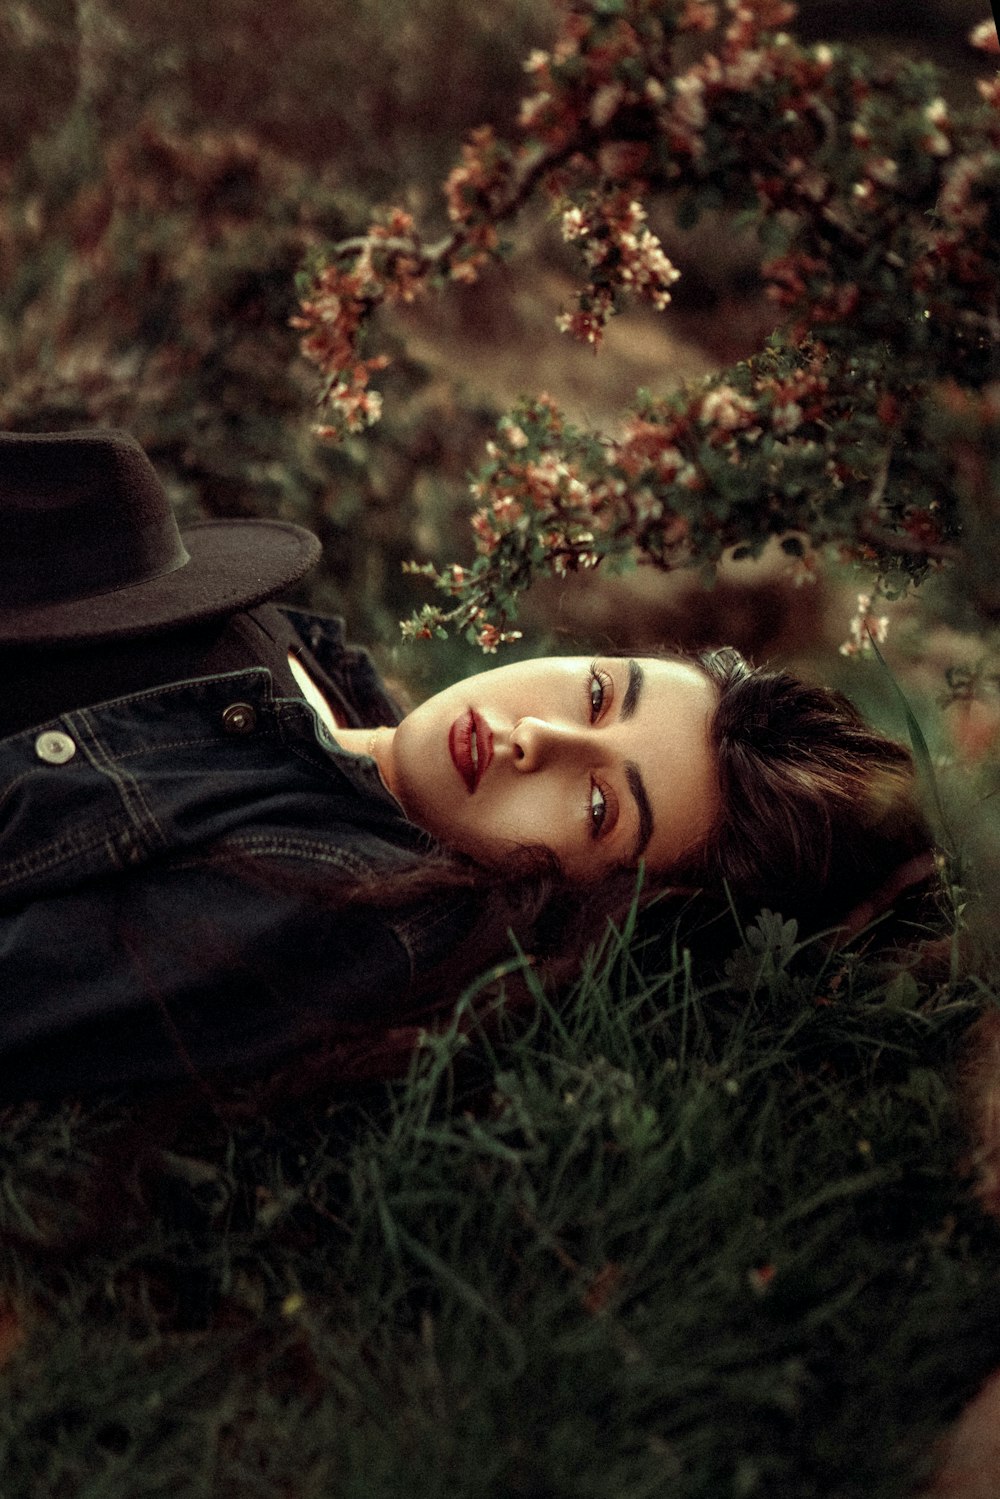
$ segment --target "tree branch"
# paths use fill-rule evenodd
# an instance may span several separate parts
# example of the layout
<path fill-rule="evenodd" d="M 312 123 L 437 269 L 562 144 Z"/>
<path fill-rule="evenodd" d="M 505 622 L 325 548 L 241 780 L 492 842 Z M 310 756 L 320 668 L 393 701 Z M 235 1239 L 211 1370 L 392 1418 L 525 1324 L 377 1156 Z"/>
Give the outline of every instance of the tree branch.
<path fill-rule="evenodd" d="M 370 248 L 413 256 L 422 272 L 442 262 L 461 245 L 468 232 L 466 228 L 458 228 L 433 245 L 420 249 L 418 240 L 395 237 L 382 238 L 372 235 L 357 235 L 339 242 L 332 248 L 331 256 L 336 259 L 359 254 Z M 491 223 L 503 222 L 514 216 L 528 200 L 542 178 L 584 147 L 579 139 L 557 150 L 543 153 L 522 168 L 507 198 L 490 210 Z"/>
<path fill-rule="evenodd" d="M 961 547 L 951 543 L 922 541 L 912 536 L 862 522 L 858 528 L 858 537 L 862 542 L 889 552 L 893 551 L 909 556 L 925 557 L 935 561 L 956 563 L 962 559 Z"/>

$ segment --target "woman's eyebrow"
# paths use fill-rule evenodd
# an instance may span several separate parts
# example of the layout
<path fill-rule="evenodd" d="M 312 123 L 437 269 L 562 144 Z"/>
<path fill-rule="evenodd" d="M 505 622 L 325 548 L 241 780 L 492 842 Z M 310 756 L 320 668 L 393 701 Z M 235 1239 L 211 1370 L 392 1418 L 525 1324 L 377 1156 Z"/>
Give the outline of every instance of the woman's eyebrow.
<path fill-rule="evenodd" d="M 631 856 L 632 862 L 637 863 L 647 848 L 654 830 L 654 825 L 651 804 L 640 770 L 633 761 L 625 761 L 625 769 L 627 782 L 636 805 L 639 823 L 638 832 Z M 629 658 L 627 663 L 628 669 L 628 682 L 619 713 L 619 722 L 626 721 L 634 714 L 639 704 L 645 678 L 643 669 L 637 660 Z"/>
<path fill-rule="evenodd" d="M 639 820 L 639 826 L 637 838 L 631 853 L 631 860 L 637 863 L 645 851 L 654 832 L 654 824 L 651 806 L 641 773 L 635 762 L 625 761 L 626 779 L 636 804 Z"/>
<path fill-rule="evenodd" d="M 619 717 L 620 721 L 624 721 L 630 718 L 638 707 L 640 696 L 644 683 L 644 672 L 637 660 L 629 658 L 628 663 L 628 685 L 621 706 Z"/>

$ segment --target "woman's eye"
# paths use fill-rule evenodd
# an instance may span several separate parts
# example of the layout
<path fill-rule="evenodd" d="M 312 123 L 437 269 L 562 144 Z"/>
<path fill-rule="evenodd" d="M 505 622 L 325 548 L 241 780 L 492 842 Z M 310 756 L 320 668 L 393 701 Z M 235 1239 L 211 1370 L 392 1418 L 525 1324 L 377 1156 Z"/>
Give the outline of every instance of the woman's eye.
<path fill-rule="evenodd" d="M 607 699 L 611 691 L 610 679 L 594 665 L 590 666 L 588 682 L 588 693 L 591 722 L 596 722 L 606 705 Z"/>
<path fill-rule="evenodd" d="M 614 832 L 619 821 L 619 802 L 614 789 L 609 785 L 601 786 L 596 781 L 591 780 L 588 808 L 589 834 L 593 840 L 609 838 Z"/>
<path fill-rule="evenodd" d="M 599 836 L 607 814 L 607 804 L 606 799 L 601 789 L 596 783 L 592 783 L 591 788 L 589 812 L 591 829 L 591 836 L 595 838 Z"/>

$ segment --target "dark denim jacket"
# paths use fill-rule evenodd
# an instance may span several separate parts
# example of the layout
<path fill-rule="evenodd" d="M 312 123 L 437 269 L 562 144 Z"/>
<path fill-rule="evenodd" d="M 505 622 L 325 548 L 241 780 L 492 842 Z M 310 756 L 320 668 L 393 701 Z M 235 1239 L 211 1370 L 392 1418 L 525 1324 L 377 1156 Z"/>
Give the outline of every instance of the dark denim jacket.
<path fill-rule="evenodd" d="M 172 1080 L 222 1069 L 254 1070 L 279 1060 L 304 1033 L 321 1035 L 331 1022 L 390 1023 L 404 1008 L 409 987 L 454 942 L 463 922 L 453 902 L 441 910 L 337 908 L 296 887 L 296 878 L 377 876 L 405 866 L 434 845 L 404 817 L 369 758 L 343 753 L 302 699 L 274 696 L 270 671 L 261 667 L 168 685 L 74 712 L 0 742 L 0 1097 Z M 345 648 L 340 622 L 286 611 L 360 724 L 396 718 L 367 656 Z"/>

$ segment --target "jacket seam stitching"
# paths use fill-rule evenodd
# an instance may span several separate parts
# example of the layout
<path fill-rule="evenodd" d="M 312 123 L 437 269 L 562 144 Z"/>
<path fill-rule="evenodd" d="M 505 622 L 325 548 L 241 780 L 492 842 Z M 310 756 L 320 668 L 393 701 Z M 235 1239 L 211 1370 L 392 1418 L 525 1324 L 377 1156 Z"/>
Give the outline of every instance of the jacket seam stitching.
<path fill-rule="evenodd" d="M 108 778 L 116 788 L 121 803 L 132 823 L 134 831 L 142 842 L 149 845 L 165 845 L 166 837 L 139 783 L 130 773 L 115 769 L 121 757 L 112 757 L 100 738 L 99 731 L 89 710 L 81 710 L 76 716 L 88 735 L 82 746 L 94 769 Z"/>

